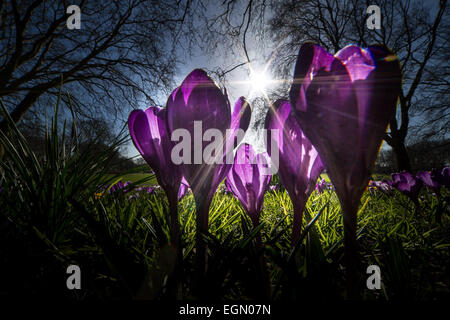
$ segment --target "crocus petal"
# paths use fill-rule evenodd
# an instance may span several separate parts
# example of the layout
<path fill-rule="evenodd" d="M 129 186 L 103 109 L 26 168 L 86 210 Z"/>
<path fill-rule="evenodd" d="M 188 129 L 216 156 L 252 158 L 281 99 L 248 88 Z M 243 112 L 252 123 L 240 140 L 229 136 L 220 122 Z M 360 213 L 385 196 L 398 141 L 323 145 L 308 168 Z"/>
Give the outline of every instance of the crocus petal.
<path fill-rule="evenodd" d="M 377 156 L 389 122 L 394 115 L 397 102 L 401 87 L 401 73 L 399 63 L 397 57 L 384 47 L 380 46 L 370 46 L 367 51 L 371 54 L 375 68 L 364 80 L 359 80 L 354 82 L 354 88 L 358 103 L 359 113 L 360 138 L 359 151 L 362 155 L 362 160 L 365 166 L 363 170 L 367 171 L 371 171 Z"/>
<path fill-rule="evenodd" d="M 185 178 L 183 177 L 181 181 L 181 182 L 178 193 L 178 200 L 180 200 L 187 194 L 189 187 L 189 185 Z"/>
<path fill-rule="evenodd" d="M 227 131 L 223 162 L 222 166 L 216 174 L 215 181 L 222 182 L 226 175 L 230 169 L 233 162 L 233 152 L 235 148 L 239 145 L 244 137 L 249 125 L 251 117 L 252 110 L 250 104 L 246 101 L 245 97 L 240 97 L 235 104 L 231 118 L 230 128 Z"/>
<path fill-rule="evenodd" d="M 352 81 L 353 82 L 357 80 L 364 80 L 368 77 L 369 73 L 375 69 L 374 63 L 369 51 L 361 48 L 357 46 L 352 45 L 344 48 L 337 53 L 336 53 L 335 57 L 342 61 L 346 66 Z"/>
<path fill-rule="evenodd" d="M 251 118 L 251 107 L 247 100 L 246 101 L 245 97 L 240 97 L 236 102 L 234 106 L 233 112 L 231 118 L 231 122 L 230 129 L 236 129 L 240 128 L 241 129 L 245 132 L 248 128 Z"/>
<path fill-rule="evenodd" d="M 270 165 L 270 158 L 267 152 L 263 152 L 256 155 L 256 164 L 258 167 L 259 175 L 257 178 L 259 187 L 257 195 L 261 200 L 261 203 L 258 208 L 260 211 L 262 208 L 262 204 L 265 192 L 267 191 L 271 178 L 271 173 L 269 163 Z"/>

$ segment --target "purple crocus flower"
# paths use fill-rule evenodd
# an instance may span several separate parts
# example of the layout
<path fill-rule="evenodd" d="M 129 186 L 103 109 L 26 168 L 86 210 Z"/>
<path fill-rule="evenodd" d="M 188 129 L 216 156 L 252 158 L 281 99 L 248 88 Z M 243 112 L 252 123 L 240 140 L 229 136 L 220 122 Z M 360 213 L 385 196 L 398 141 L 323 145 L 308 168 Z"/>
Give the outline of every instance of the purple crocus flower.
<path fill-rule="evenodd" d="M 279 188 L 278 185 L 271 185 L 270 184 L 269 189 L 271 192 L 275 192 L 278 191 Z"/>
<path fill-rule="evenodd" d="M 416 204 L 418 197 L 419 193 L 422 187 L 422 181 L 414 176 L 408 172 L 403 172 L 401 173 L 394 173 L 391 175 L 392 179 L 390 185 L 413 200 Z"/>
<path fill-rule="evenodd" d="M 316 184 L 315 189 L 318 194 L 319 194 L 323 193 L 327 188 L 328 186 L 325 179 L 322 179 Z"/>
<path fill-rule="evenodd" d="M 126 188 L 130 183 L 129 181 L 125 182 L 119 181 L 113 185 L 108 189 L 108 193 L 111 194 L 119 191 L 120 189 L 124 193 L 131 191 L 126 189 Z M 121 189 L 125 189 L 123 190 Z"/>
<path fill-rule="evenodd" d="M 145 190 L 148 194 L 151 194 L 155 192 L 155 189 L 154 188 L 149 186 L 150 187 L 146 187 Z"/>
<path fill-rule="evenodd" d="M 290 92 L 290 101 L 297 120 L 304 133 L 318 151 L 336 191 L 344 213 L 344 229 L 345 261 L 348 278 L 350 296 L 355 296 L 358 273 L 356 265 L 358 264 L 356 242 L 357 212 L 361 197 L 367 185 L 390 119 L 394 116 L 401 85 L 401 73 L 398 58 L 386 48 L 381 46 L 371 46 L 365 49 L 355 46 L 346 46 L 334 56 L 318 45 L 307 43 L 301 46 L 295 68 L 294 79 Z"/>
<path fill-rule="evenodd" d="M 242 144 L 236 152 L 234 163 L 227 176 L 226 183 L 227 187 L 238 199 L 251 219 L 252 222 L 255 227 L 259 224 L 259 219 L 262 208 L 265 193 L 267 190 L 271 177 L 268 161 L 267 154 L 255 154 L 253 148 L 248 144 Z"/>
<path fill-rule="evenodd" d="M 440 171 L 436 169 L 432 169 L 431 172 L 431 180 L 435 182 L 442 186 L 444 186 L 449 189 L 450 189 L 450 167 L 445 167 Z"/>
<path fill-rule="evenodd" d="M 232 114 L 227 94 L 222 92 L 204 70 L 195 69 L 186 77 L 180 86 L 173 91 L 167 102 L 167 110 L 168 116 L 167 121 L 173 140 L 175 131 L 181 135 L 188 134 L 191 153 L 187 155 L 187 161 L 181 161 L 184 175 L 193 193 L 196 205 L 197 241 L 197 269 L 205 269 L 206 249 L 201 233 L 206 233 L 208 228 L 208 217 L 210 204 L 217 187 L 226 176 L 231 166 L 224 161 L 233 149 L 233 142 L 242 138 L 237 133 L 239 128 L 247 129 L 251 113 L 250 107 L 243 97 L 239 99 Z M 204 157 L 208 146 L 214 138 L 214 144 L 221 153 L 214 148 L 214 161 L 205 161 Z M 214 133 L 213 137 L 205 135 L 206 132 Z M 226 130 L 230 130 L 230 134 L 226 135 Z"/>
<path fill-rule="evenodd" d="M 422 181 L 423 185 L 427 187 L 432 190 L 438 194 L 440 193 L 440 189 L 442 185 L 437 181 L 441 179 L 436 179 L 436 178 L 439 173 L 436 169 L 431 171 L 420 171 L 416 174 L 416 178 L 420 179 Z"/>
<path fill-rule="evenodd" d="M 130 196 L 129 197 L 130 200 L 134 200 L 138 198 L 139 198 L 141 192 L 145 192 L 150 195 L 151 194 L 155 193 L 155 188 L 154 188 L 150 186 L 146 187 L 142 186 L 135 189 L 136 193 L 134 195 Z"/>
<path fill-rule="evenodd" d="M 250 123 L 251 117 L 251 108 L 249 104 L 244 97 L 240 97 L 235 103 L 231 117 L 230 132 L 230 136 L 227 140 L 228 146 L 227 150 L 231 155 L 231 151 L 243 140 L 243 135 L 248 128 Z M 239 133 L 239 129 L 241 130 Z"/>
<path fill-rule="evenodd" d="M 178 200 L 181 200 L 187 193 L 189 189 L 189 185 L 185 178 L 183 176 L 181 183 L 178 194 Z"/>
<path fill-rule="evenodd" d="M 178 194 L 182 178 L 182 171 L 180 166 L 175 164 L 171 160 L 171 154 L 173 146 L 167 124 L 167 114 L 166 109 L 155 107 L 149 107 L 145 111 L 139 110 L 135 110 L 130 113 L 128 121 L 128 125 L 131 137 L 134 144 L 144 159 L 154 171 L 158 182 L 164 190 L 168 199 L 171 224 L 170 230 L 172 245 L 176 248 L 179 257 L 181 254 L 181 248 L 179 247 L 180 235 L 178 212 Z"/>
<path fill-rule="evenodd" d="M 317 149 L 332 181 L 344 210 L 345 219 L 350 229 L 356 230 L 355 217 L 360 198 L 368 183 L 370 175 L 389 121 L 394 113 L 401 85 L 401 74 L 397 57 L 384 47 L 374 46 L 364 49 L 354 46 L 345 47 L 334 56 L 319 46 L 307 43 L 301 47 L 294 73 L 294 81 L 290 93 L 291 102 L 296 118 L 305 134 Z"/>
<path fill-rule="evenodd" d="M 392 186 L 385 181 L 370 181 L 369 186 L 369 191 L 373 191 L 373 192 L 378 189 L 379 190 L 383 191 L 385 193 L 389 193 L 393 190 Z"/>
<path fill-rule="evenodd" d="M 168 122 L 171 133 L 178 129 L 186 130 L 192 138 L 190 144 L 194 154 L 189 157 L 189 163 L 183 163 L 183 170 L 184 176 L 192 190 L 198 206 L 197 213 L 201 216 L 203 229 L 207 228 L 207 216 L 210 202 L 219 184 L 225 177 L 230 166 L 223 163 L 227 152 L 232 149 L 232 141 L 236 140 L 236 135 L 226 137 L 226 130 L 236 133 L 239 128 L 247 129 L 251 113 L 249 105 L 244 98 L 239 98 L 232 115 L 227 95 L 222 92 L 204 70 L 195 69 L 186 77 L 181 86 L 174 90 L 167 102 Z M 221 146 L 223 159 L 214 159 L 219 163 L 206 163 L 202 157 L 206 147 L 211 142 L 202 140 L 204 133 L 209 129 L 214 129 L 220 132 L 222 140 Z M 196 129 L 201 136 L 195 137 Z M 194 141 L 196 137 L 202 141 Z"/>
<path fill-rule="evenodd" d="M 273 139 L 278 148 L 279 160 L 278 171 L 281 181 L 285 187 L 293 203 L 294 213 L 292 239 L 294 245 L 300 237 L 302 221 L 303 211 L 310 194 L 314 189 L 314 184 L 324 167 L 316 150 L 308 139 L 303 133 L 293 115 L 289 102 L 285 100 L 279 100 L 274 103 L 273 108 L 270 108 L 266 117 L 265 127 L 268 131 L 268 142 L 267 149 L 270 156 L 273 152 L 269 146 L 273 145 Z"/>
<path fill-rule="evenodd" d="M 148 107 L 145 111 L 139 110 L 133 110 L 129 116 L 128 123 L 131 136 L 134 144 L 144 159 L 154 171 L 159 184 L 162 186 L 170 202 L 173 202 L 172 199 L 176 199 L 181 182 L 182 176 L 180 165 L 175 165 L 171 160 L 171 154 L 173 146 L 167 126 L 166 122 L 167 118 L 167 113 L 166 109 L 155 107 Z"/>

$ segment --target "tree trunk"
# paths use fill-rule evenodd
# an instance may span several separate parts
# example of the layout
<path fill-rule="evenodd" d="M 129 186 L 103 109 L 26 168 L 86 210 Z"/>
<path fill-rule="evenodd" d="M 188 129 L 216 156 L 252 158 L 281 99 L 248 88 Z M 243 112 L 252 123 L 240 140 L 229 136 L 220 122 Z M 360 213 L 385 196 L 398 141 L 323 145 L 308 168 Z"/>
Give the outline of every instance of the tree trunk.
<path fill-rule="evenodd" d="M 410 161 L 406 148 L 404 141 L 404 138 L 398 137 L 393 137 L 394 143 L 391 145 L 396 159 L 397 167 L 398 172 L 403 171 L 411 172 L 412 170 Z"/>

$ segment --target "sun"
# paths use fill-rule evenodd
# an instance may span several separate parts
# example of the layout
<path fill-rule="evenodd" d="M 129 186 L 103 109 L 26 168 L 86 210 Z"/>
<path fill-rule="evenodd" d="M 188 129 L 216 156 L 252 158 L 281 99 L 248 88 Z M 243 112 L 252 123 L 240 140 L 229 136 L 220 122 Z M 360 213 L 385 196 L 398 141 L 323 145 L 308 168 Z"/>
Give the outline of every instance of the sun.
<path fill-rule="evenodd" d="M 252 71 L 250 75 L 250 81 L 252 93 L 253 92 L 265 93 L 265 89 L 267 88 L 271 81 L 270 77 L 264 72 L 260 72 Z"/>

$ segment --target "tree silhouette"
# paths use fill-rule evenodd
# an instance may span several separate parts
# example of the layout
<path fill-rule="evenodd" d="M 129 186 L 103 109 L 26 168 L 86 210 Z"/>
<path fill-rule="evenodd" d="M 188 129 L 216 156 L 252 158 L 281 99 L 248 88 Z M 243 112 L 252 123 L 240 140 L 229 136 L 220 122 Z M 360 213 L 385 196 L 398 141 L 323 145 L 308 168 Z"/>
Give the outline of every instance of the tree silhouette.
<path fill-rule="evenodd" d="M 189 1 L 185 2 L 137 0 L 123 1 L 82 0 L 78 2 L 81 13 L 81 29 L 68 30 L 66 23 L 69 16 L 66 11 L 69 4 L 65 1 L 22 0 L 0 1 L 0 97 L 5 103 L 14 121 L 19 121 L 33 106 L 42 112 L 44 107 L 57 96 L 61 84 L 70 92 L 72 103 L 77 113 L 83 116 L 95 118 L 101 116 L 111 118 L 138 106 L 139 101 L 154 102 L 154 94 L 159 90 L 167 90 L 174 71 L 175 53 L 172 45 L 176 39 L 180 27 L 189 8 Z M 6 121 L 0 121 L 0 130 L 7 130 Z M 61 95 L 62 100 L 66 100 L 66 95 Z"/>
<path fill-rule="evenodd" d="M 301 44 L 307 41 L 318 43 L 329 51 L 335 53 L 346 45 L 356 44 L 364 47 L 375 43 L 384 44 L 397 54 L 400 60 L 403 74 L 403 88 L 399 100 L 399 106 L 397 114 L 390 123 L 390 129 L 384 139 L 393 149 L 398 169 L 411 171 L 411 166 L 406 146 L 409 140 L 407 138 L 410 130 L 416 141 L 424 136 L 435 139 L 447 137 L 450 114 L 448 110 L 449 91 L 448 56 L 449 49 L 447 1 L 384 0 L 372 1 L 348 0 L 304 0 L 300 1 L 288 0 L 248 0 L 236 1 L 230 0 L 222 2 L 214 15 L 204 15 L 204 20 L 208 28 L 204 39 L 209 48 L 217 51 L 217 47 L 229 47 L 231 52 L 238 53 L 246 59 L 236 59 L 236 64 L 226 69 L 217 69 L 217 77 L 222 77 L 239 67 L 245 66 L 261 53 L 264 46 L 276 48 L 269 55 L 270 64 L 279 79 L 285 79 L 269 95 L 270 99 L 286 98 L 292 76 L 292 70 Z M 371 5 L 378 5 L 381 12 L 381 28 L 372 30 L 367 27 L 367 8 Z M 256 38 L 253 47 L 249 46 L 250 38 Z"/>

